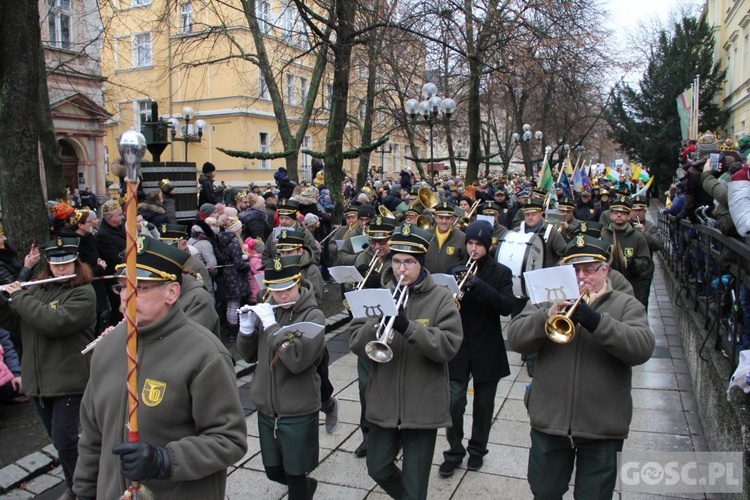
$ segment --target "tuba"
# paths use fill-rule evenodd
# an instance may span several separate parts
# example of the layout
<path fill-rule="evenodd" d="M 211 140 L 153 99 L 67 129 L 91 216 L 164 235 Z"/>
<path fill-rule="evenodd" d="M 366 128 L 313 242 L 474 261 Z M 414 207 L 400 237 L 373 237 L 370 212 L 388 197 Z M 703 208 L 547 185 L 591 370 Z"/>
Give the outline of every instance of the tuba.
<path fill-rule="evenodd" d="M 367 343 L 365 347 L 365 351 L 368 357 L 374 361 L 380 363 L 386 363 L 392 360 L 393 356 L 393 352 L 389 345 L 393 339 L 393 324 L 395 320 L 395 316 L 387 317 L 383 316 L 381 319 L 375 334 L 376 339 Z M 398 283 L 394 289 L 393 296 L 397 310 L 401 307 L 406 307 L 409 295 L 409 291 L 407 286 L 400 286 L 404 276 L 401 276 Z"/>
<path fill-rule="evenodd" d="M 568 309 L 564 314 L 557 314 L 549 317 L 545 323 L 545 332 L 548 338 L 555 343 L 564 344 L 571 342 L 574 338 L 576 333 L 576 328 L 570 317 L 577 307 L 582 299 L 586 298 L 586 301 L 591 293 L 587 286 L 582 291 L 579 297 Z"/>
<path fill-rule="evenodd" d="M 427 211 L 431 211 L 438 205 L 439 201 L 437 194 L 428 187 L 422 187 L 418 189 L 418 199 L 413 203 L 415 204 L 418 202 L 423 208 L 423 210 Z"/>

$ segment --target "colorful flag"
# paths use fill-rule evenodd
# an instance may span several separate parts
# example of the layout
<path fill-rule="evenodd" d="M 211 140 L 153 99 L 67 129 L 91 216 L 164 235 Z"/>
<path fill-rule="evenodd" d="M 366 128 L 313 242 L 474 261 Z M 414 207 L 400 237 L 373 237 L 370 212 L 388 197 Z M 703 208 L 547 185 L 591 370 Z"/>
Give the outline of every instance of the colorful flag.
<path fill-rule="evenodd" d="M 647 192 L 653 181 L 653 178 L 650 178 L 645 184 L 642 188 L 637 191 L 632 195 L 631 194 L 631 198 L 637 196 L 643 196 Z"/>
<path fill-rule="evenodd" d="M 691 121 L 692 117 L 693 93 L 692 85 L 691 88 L 687 89 L 677 97 L 677 110 L 680 123 L 680 129 L 683 142 L 690 138 L 690 131 L 692 127 Z"/>
<path fill-rule="evenodd" d="M 571 190 L 570 183 L 567 174 L 563 171 L 559 185 L 562 190 L 564 195 L 572 198 L 573 196 Z"/>
<path fill-rule="evenodd" d="M 581 172 L 581 177 L 583 189 L 588 191 L 591 192 L 591 185 L 589 177 L 587 173 L 585 172 Z"/>
<path fill-rule="evenodd" d="M 583 188 L 583 183 L 582 179 L 581 170 L 577 165 L 574 170 L 573 177 L 573 189 L 577 192 L 581 192 Z"/>
<path fill-rule="evenodd" d="M 605 171 L 605 175 L 610 181 L 615 182 L 619 182 L 620 180 L 620 174 L 615 169 L 607 167 Z"/>
<path fill-rule="evenodd" d="M 545 191 L 549 191 L 554 185 L 554 180 L 551 167 L 545 155 L 545 162 L 542 169 L 537 187 Z"/>

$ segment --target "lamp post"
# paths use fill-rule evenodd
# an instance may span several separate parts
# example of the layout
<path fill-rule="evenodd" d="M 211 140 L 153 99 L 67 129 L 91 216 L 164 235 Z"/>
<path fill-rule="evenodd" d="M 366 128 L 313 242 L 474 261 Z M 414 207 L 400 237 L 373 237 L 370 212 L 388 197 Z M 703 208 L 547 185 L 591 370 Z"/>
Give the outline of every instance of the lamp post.
<path fill-rule="evenodd" d="M 384 161 L 384 157 L 385 153 L 391 154 L 392 152 L 392 148 L 390 144 L 389 143 L 388 148 L 387 150 L 385 144 L 383 144 L 378 151 L 380 154 L 380 173 L 384 175 L 385 175 Z"/>
<path fill-rule="evenodd" d="M 467 152 L 462 139 L 458 139 L 457 142 L 456 154 L 457 158 L 456 157 L 457 162 L 460 161 L 465 161 Z M 457 165 L 458 173 L 461 176 L 461 170 L 460 165 Z"/>
<path fill-rule="evenodd" d="M 182 110 L 182 116 L 185 122 L 184 129 L 184 134 L 180 137 L 176 137 L 179 121 L 175 118 L 170 118 L 168 121 L 172 141 L 184 142 L 185 146 L 185 161 L 187 164 L 188 158 L 188 144 L 192 142 L 200 143 L 206 127 L 206 122 L 201 119 L 195 120 L 195 126 L 197 129 L 197 133 L 190 134 L 190 123 L 194 116 L 194 112 L 193 108 L 189 106 L 185 106 Z"/>
<path fill-rule="evenodd" d="M 540 130 L 538 130 L 532 134 L 530 125 L 525 123 L 522 127 L 522 135 L 515 131 L 511 136 L 511 138 L 514 143 L 521 144 L 522 154 L 527 173 L 528 175 L 531 158 L 531 146 L 529 144 L 533 136 L 538 141 L 542 142 L 543 134 Z"/>
<path fill-rule="evenodd" d="M 430 133 L 430 172 L 434 168 L 433 164 L 434 152 L 433 128 L 435 123 L 441 120 L 448 121 L 456 108 L 456 104 L 454 100 L 450 98 L 441 98 L 437 96 L 437 86 L 432 83 L 425 83 L 422 88 L 422 96 L 425 100 L 419 102 L 413 98 L 408 100 L 405 104 L 405 111 L 411 118 L 413 123 L 417 124 L 417 116 L 420 115 L 424 118 L 422 123 L 428 125 Z"/>

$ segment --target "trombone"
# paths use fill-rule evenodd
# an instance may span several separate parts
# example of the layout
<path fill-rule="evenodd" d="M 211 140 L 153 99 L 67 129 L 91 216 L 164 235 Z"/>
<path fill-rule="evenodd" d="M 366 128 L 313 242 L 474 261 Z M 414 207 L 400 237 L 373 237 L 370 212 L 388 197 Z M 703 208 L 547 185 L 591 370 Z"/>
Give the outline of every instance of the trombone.
<path fill-rule="evenodd" d="M 454 300 L 458 309 L 460 309 L 460 304 L 462 300 L 466 290 L 464 288 L 467 280 L 470 275 L 475 275 L 478 270 L 478 264 L 476 260 L 471 257 L 469 257 L 466 264 L 467 268 L 468 268 L 460 283 L 458 284 L 459 292 L 453 294 Z"/>
<path fill-rule="evenodd" d="M 469 211 L 463 215 L 459 214 L 456 214 L 452 225 L 455 225 L 460 222 L 462 225 L 467 226 L 470 224 L 472 218 L 475 214 L 476 211 L 481 204 L 481 200 L 476 200 L 472 205 Z"/>
<path fill-rule="evenodd" d="M 579 297 L 567 310 L 564 314 L 556 314 L 548 318 L 545 323 L 545 332 L 548 338 L 555 343 L 564 344 L 571 342 L 574 338 L 576 333 L 576 327 L 570 317 L 579 304 L 582 299 L 588 300 L 590 293 L 589 287 L 585 287 L 582 291 Z"/>
<path fill-rule="evenodd" d="M 355 288 L 355 290 L 361 290 L 364 288 L 365 284 L 370 276 L 373 272 L 380 273 L 383 268 L 383 259 L 376 254 L 374 254 L 368 266 L 368 270 L 363 279 Z"/>
<path fill-rule="evenodd" d="M 380 363 L 386 363 L 392 360 L 393 356 L 393 352 L 389 344 L 393 341 L 393 324 L 395 320 L 395 316 L 388 317 L 382 316 L 375 333 L 376 339 L 367 343 L 365 347 L 365 351 L 368 357 L 374 361 Z M 393 297 L 396 301 L 396 307 L 397 311 L 401 306 L 406 307 L 409 295 L 409 291 L 407 286 L 400 286 L 403 279 L 403 274 L 393 291 Z"/>

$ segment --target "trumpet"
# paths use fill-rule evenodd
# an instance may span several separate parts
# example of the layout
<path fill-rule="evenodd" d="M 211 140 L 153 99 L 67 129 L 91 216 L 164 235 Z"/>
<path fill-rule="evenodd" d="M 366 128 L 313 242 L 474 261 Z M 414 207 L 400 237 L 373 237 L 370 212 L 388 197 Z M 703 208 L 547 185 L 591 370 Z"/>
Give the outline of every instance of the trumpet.
<path fill-rule="evenodd" d="M 576 328 L 570 317 L 581 301 L 585 297 L 587 301 L 590 294 L 589 288 L 585 287 L 581 292 L 579 297 L 568 309 L 564 314 L 556 314 L 549 317 L 545 323 L 545 333 L 549 339 L 556 343 L 563 344 L 569 343 L 574 339 L 576 332 Z"/>
<path fill-rule="evenodd" d="M 376 254 L 374 254 L 368 266 L 368 270 L 363 279 L 355 288 L 355 290 L 362 290 L 364 287 L 366 282 L 370 276 L 373 272 L 380 273 L 383 267 L 383 259 Z"/>
<path fill-rule="evenodd" d="M 465 292 L 464 288 L 467 280 L 470 275 L 475 275 L 478 270 L 478 264 L 476 260 L 471 257 L 470 256 L 466 263 L 467 271 L 458 285 L 459 293 L 454 293 L 453 297 L 455 302 L 458 309 L 460 309 L 460 304 Z"/>
<path fill-rule="evenodd" d="M 389 345 L 393 339 L 393 324 L 395 320 L 395 316 L 387 317 L 384 316 L 381 320 L 376 331 L 376 340 L 368 342 L 365 347 L 365 351 L 368 357 L 374 361 L 380 363 L 386 363 L 392 360 L 393 356 L 393 352 Z M 393 292 L 393 298 L 396 299 L 396 305 L 397 311 L 401 306 L 405 307 L 408 301 L 409 291 L 407 286 L 400 286 L 404 276 L 401 276 Z"/>

